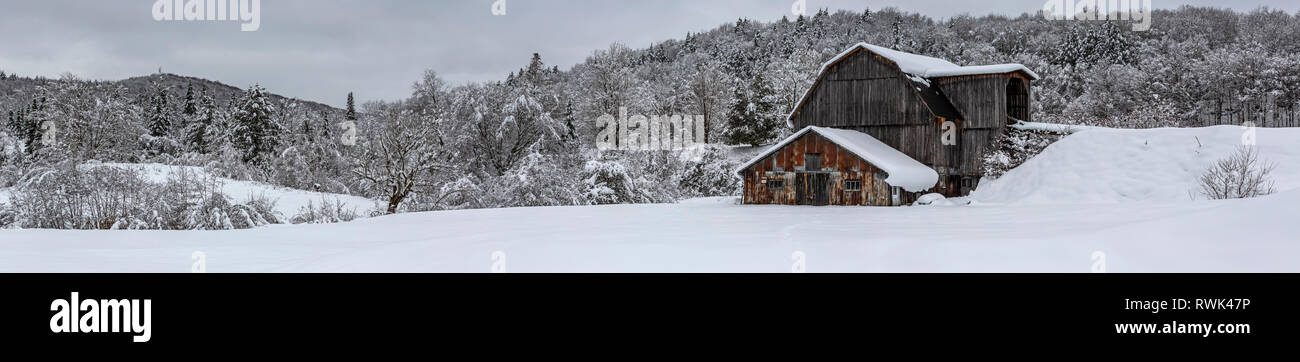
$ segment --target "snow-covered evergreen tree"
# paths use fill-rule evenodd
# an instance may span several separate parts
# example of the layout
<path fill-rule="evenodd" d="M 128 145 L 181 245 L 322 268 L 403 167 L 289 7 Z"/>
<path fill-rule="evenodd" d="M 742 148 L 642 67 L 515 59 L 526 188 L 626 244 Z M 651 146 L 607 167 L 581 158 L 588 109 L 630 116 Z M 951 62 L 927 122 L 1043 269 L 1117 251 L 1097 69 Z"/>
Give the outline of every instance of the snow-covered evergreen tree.
<path fill-rule="evenodd" d="M 44 140 L 48 139 L 47 132 L 48 126 L 46 121 L 56 122 L 52 124 L 57 128 L 57 123 L 51 111 L 50 106 L 51 95 L 46 89 L 42 89 L 42 94 L 39 98 L 39 102 L 34 98 L 30 109 L 26 116 L 25 132 L 27 140 L 26 150 L 30 153 L 34 153 L 44 148 Z"/>
<path fill-rule="evenodd" d="M 259 85 L 254 85 L 246 91 L 234 113 L 234 127 L 231 132 L 232 140 L 235 147 L 242 151 L 244 162 L 256 164 L 264 162 L 275 152 L 280 142 L 280 138 L 283 128 L 275 121 L 276 109 L 269 100 L 263 88 Z"/>
<path fill-rule="evenodd" d="M 345 120 L 350 121 L 357 121 L 357 116 L 355 106 L 354 96 L 352 92 L 349 92 L 347 96 L 345 115 Z"/>
<path fill-rule="evenodd" d="M 219 129 L 219 111 L 213 99 L 204 91 L 199 98 L 198 105 L 195 109 L 195 121 L 186 129 L 186 143 L 190 150 L 201 154 L 205 154 L 215 151 L 214 145 L 219 144 L 224 136 L 223 130 Z"/>
<path fill-rule="evenodd" d="M 168 137 L 174 122 L 174 115 L 168 104 L 168 93 L 166 88 L 155 84 L 156 88 L 155 93 L 151 99 L 149 106 L 148 121 L 149 135 L 155 137 Z"/>
<path fill-rule="evenodd" d="M 775 113 L 776 108 L 773 103 L 775 95 L 770 85 L 763 76 L 757 74 L 747 88 L 737 87 L 734 96 L 735 100 L 728 121 L 727 138 L 729 144 L 745 144 L 757 146 L 770 141 L 777 136 L 779 131 L 783 124 L 780 120 L 780 116 Z"/>
<path fill-rule="evenodd" d="M 182 112 L 184 116 L 188 117 L 196 115 L 198 112 L 198 104 L 196 100 L 192 83 L 188 83 L 186 87 L 186 94 L 184 100 L 184 106 Z"/>

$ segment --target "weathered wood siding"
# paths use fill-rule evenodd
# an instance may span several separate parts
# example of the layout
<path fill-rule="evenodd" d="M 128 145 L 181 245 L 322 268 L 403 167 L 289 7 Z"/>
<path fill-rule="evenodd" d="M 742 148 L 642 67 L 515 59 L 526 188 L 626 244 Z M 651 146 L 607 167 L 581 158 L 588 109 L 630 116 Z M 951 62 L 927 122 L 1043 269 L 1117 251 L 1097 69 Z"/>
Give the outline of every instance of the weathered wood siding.
<path fill-rule="evenodd" d="M 866 51 L 860 51 L 836 64 L 818 83 L 810 95 L 810 100 L 798 114 L 794 124 L 800 127 L 816 123 L 832 127 L 847 126 L 876 126 L 922 124 L 931 120 L 931 113 L 912 88 L 912 82 L 888 60 Z"/>
<path fill-rule="evenodd" d="M 850 206 L 894 206 L 892 200 L 892 187 L 883 181 L 888 177 L 881 170 L 814 132 L 809 132 L 776 151 L 762 161 L 743 171 L 744 181 L 743 199 L 745 204 L 770 204 L 799 205 L 797 185 L 800 177 L 806 179 L 815 174 L 828 174 L 828 204 Z M 805 170 L 805 154 L 814 153 L 821 155 L 822 169 Z M 846 191 L 844 185 L 847 180 L 860 180 L 863 187 L 858 191 Z M 918 195 L 902 192 L 900 197 L 903 204 L 914 202 Z M 782 179 L 785 185 L 779 189 L 769 189 L 767 180 Z"/>
<path fill-rule="evenodd" d="M 933 112 L 916 89 L 916 85 L 889 60 L 866 50 L 859 50 L 830 66 L 810 91 L 808 97 L 790 120 L 796 130 L 812 125 L 854 130 L 868 134 L 920 162 L 936 169 L 942 176 L 982 176 L 982 155 L 995 146 L 1008 122 L 1009 108 L 1020 107 L 1026 111 L 1023 119 L 1028 121 L 1031 81 L 1025 74 L 1019 73 L 950 77 L 930 79 L 932 86 L 941 91 L 960 115 L 938 112 L 961 118 L 948 120 Z M 942 138 L 944 121 L 952 121 L 957 129 L 957 145 L 943 145 Z M 1013 79 L 1020 80 L 1024 90 L 1008 90 L 1008 84 Z"/>
<path fill-rule="evenodd" d="M 811 125 L 855 130 L 866 133 L 927 165 L 946 167 L 950 165 L 948 151 L 940 142 L 942 119 L 934 115 L 915 90 L 915 84 L 891 62 L 868 51 L 860 51 L 835 64 L 811 90 L 807 101 L 791 121 L 796 130 Z"/>
<path fill-rule="evenodd" d="M 961 126 L 961 135 L 958 150 L 948 155 L 955 169 L 952 174 L 971 176 L 982 176 L 982 155 L 996 145 L 1004 127 L 1008 124 L 1009 108 L 1013 104 L 1008 88 L 1008 83 L 1013 79 L 1019 79 L 1026 89 L 1015 96 L 1014 103 L 1028 105 L 1030 80 L 1019 73 L 937 78 L 932 80 L 945 94 L 953 105 L 961 112 L 965 119 Z"/>
<path fill-rule="evenodd" d="M 966 121 L 964 125 L 964 129 L 993 128 L 1000 128 L 1006 124 L 1007 108 L 1007 101 L 1006 91 L 1007 77 L 1003 75 L 982 75 L 978 76 L 970 76 L 939 78 L 932 81 L 940 87 L 953 105 L 962 113 Z"/>

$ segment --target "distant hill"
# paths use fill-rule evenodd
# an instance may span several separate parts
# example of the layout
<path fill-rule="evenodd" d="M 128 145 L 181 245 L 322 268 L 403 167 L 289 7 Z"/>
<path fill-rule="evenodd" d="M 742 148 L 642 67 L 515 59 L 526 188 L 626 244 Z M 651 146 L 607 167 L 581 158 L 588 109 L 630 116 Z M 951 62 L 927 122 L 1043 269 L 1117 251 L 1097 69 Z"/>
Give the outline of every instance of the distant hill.
<path fill-rule="evenodd" d="M 196 94 L 206 89 L 210 96 L 221 104 L 236 94 L 241 93 L 245 90 L 216 81 L 167 73 L 160 74 L 128 78 L 117 82 L 134 94 L 142 94 L 149 89 L 155 81 L 172 89 L 172 93 L 182 96 L 187 84 L 193 84 Z M 332 114 L 336 112 L 341 113 L 343 110 L 319 103 L 275 94 L 274 90 L 268 89 L 269 94 L 274 101 L 279 102 L 295 101 L 307 109 L 318 113 L 323 111 Z M 339 95 L 340 99 L 347 95 Z"/>
<path fill-rule="evenodd" d="M 166 73 L 143 76 L 139 76 L 117 81 L 103 81 L 99 82 L 119 85 L 125 88 L 133 98 L 142 102 L 155 82 L 170 89 L 170 94 L 178 100 L 183 97 L 187 85 L 193 85 L 196 94 L 206 90 L 213 99 L 223 105 L 235 95 L 243 92 L 244 90 L 218 81 Z M 29 104 L 40 86 L 52 84 L 61 80 L 39 77 L 33 78 L 23 77 L 7 77 L 0 80 L 0 109 L 7 110 L 15 108 L 19 105 Z M 268 89 L 271 99 L 277 103 L 286 103 L 294 100 L 306 111 L 314 113 L 325 113 L 333 116 L 342 114 L 344 110 L 320 103 L 279 95 Z"/>

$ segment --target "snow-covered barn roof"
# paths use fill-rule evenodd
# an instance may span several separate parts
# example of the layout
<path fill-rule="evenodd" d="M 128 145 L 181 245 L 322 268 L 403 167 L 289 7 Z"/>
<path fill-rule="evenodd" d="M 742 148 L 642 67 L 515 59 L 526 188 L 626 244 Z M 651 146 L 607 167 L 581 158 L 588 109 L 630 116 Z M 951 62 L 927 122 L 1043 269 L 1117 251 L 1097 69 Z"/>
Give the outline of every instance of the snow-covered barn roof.
<path fill-rule="evenodd" d="M 1038 80 L 1040 76 L 1022 64 L 1005 64 L 970 66 L 960 66 L 943 59 L 903 52 L 865 43 L 858 43 L 823 65 L 821 72 L 825 72 L 829 67 L 859 49 L 865 49 L 890 60 L 897 64 L 904 73 L 925 78 L 935 78 L 970 75 L 997 74 L 1024 72 L 1033 80 Z"/>
<path fill-rule="evenodd" d="M 861 50 L 867 50 L 891 61 L 897 65 L 902 72 L 907 74 L 909 79 L 918 84 L 918 88 L 929 89 L 931 84 L 930 79 L 971 75 L 1002 74 L 1022 72 L 1033 80 L 1039 80 L 1040 76 L 1022 64 L 1005 64 L 970 66 L 960 66 L 943 59 L 898 51 L 891 49 L 866 43 L 859 43 L 850 47 L 823 64 L 816 78 L 819 82 L 829 69 L 846 58 Z M 815 84 L 808 88 L 792 109 L 787 118 L 787 123 L 794 118 L 817 86 Z"/>
<path fill-rule="evenodd" d="M 767 158 L 777 151 L 806 134 L 813 131 L 834 143 L 887 173 L 889 177 L 884 181 L 892 186 L 904 188 L 910 192 L 920 192 L 932 188 L 937 182 L 939 177 L 936 171 L 867 134 L 858 131 L 810 126 L 781 141 L 758 156 L 742 164 L 735 173 L 743 176 L 745 170 Z"/>

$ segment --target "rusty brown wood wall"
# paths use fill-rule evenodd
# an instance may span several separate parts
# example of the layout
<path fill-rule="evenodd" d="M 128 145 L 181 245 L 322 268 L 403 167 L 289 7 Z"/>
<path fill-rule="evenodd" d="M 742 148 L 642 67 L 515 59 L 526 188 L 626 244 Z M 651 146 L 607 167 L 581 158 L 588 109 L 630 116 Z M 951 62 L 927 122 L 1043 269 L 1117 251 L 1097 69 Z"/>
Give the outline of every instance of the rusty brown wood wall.
<path fill-rule="evenodd" d="M 814 132 L 808 132 L 744 171 L 744 204 L 773 204 L 796 205 L 800 204 L 795 186 L 799 177 L 807 177 L 812 173 L 823 173 L 829 176 L 829 205 L 860 206 L 892 206 L 892 187 L 883 181 L 887 176 L 881 170 Z M 819 170 L 804 170 L 804 156 L 809 153 L 821 154 L 823 168 Z M 862 190 L 851 192 L 844 190 L 846 180 L 862 180 Z M 786 186 L 778 190 L 769 190 L 766 180 L 783 179 Z M 916 195 L 905 193 L 901 198 L 904 204 L 915 200 Z"/>

